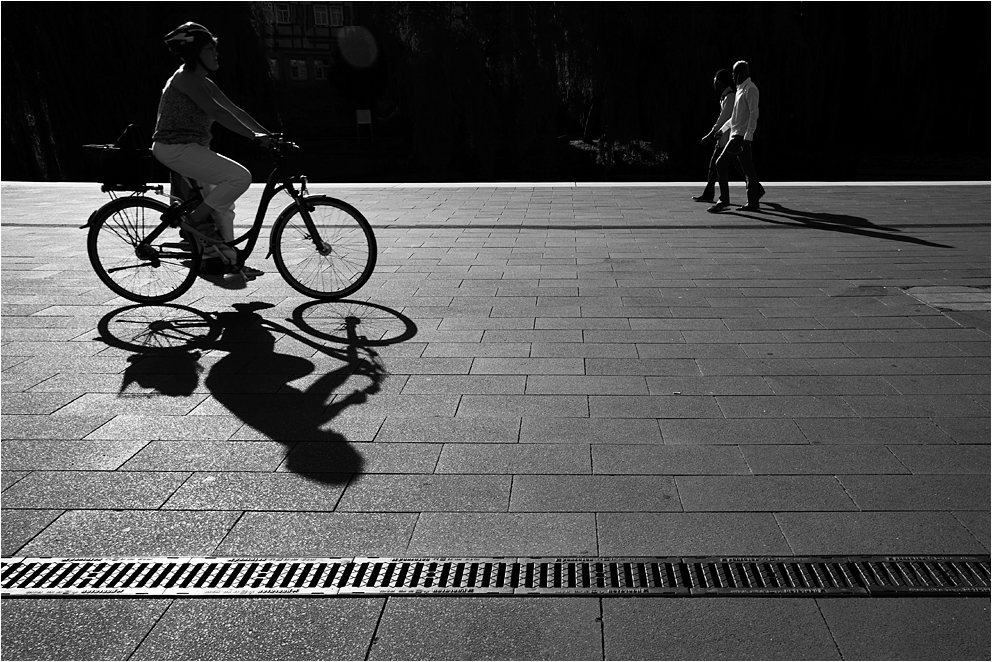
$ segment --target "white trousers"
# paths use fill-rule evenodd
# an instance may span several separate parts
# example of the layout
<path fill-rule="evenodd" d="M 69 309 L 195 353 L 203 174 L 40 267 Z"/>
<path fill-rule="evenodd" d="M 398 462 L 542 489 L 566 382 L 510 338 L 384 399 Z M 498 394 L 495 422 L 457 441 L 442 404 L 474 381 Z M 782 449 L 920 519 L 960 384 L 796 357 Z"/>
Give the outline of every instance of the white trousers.
<path fill-rule="evenodd" d="M 186 177 L 195 179 L 203 189 L 204 203 L 214 210 L 214 217 L 221 235 L 226 242 L 234 239 L 235 200 L 246 192 L 251 182 L 251 174 L 246 168 L 234 161 L 198 144 L 164 144 L 155 142 L 152 147 L 153 154 L 159 161 L 172 170 Z"/>

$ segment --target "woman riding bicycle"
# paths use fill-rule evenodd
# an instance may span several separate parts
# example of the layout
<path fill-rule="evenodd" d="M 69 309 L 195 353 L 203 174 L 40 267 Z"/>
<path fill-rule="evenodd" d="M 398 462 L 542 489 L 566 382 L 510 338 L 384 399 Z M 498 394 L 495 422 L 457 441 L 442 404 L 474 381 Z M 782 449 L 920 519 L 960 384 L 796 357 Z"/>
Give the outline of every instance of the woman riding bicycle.
<path fill-rule="evenodd" d="M 165 41 L 171 51 L 179 55 L 184 63 L 167 82 L 160 101 L 152 149 L 155 158 L 176 173 L 196 180 L 202 188 L 203 202 L 192 213 L 187 227 L 200 243 L 205 258 L 218 258 L 228 265 L 237 263 L 237 250 L 219 241 L 231 242 L 234 238 L 234 203 L 248 188 L 251 182 L 250 172 L 239 163 L 210 150 L 211 126 L 214 121 L 247 138 L 256 140 L 268 146 L 271 134 L 258 122 L 228 99 L 208 76 L 219 68 L 217 38 L 201 24 L 187 22 L 165 36 Z M 263 275 L 261 271 L 245 267 L 244 272 L 249 276 Z"/>

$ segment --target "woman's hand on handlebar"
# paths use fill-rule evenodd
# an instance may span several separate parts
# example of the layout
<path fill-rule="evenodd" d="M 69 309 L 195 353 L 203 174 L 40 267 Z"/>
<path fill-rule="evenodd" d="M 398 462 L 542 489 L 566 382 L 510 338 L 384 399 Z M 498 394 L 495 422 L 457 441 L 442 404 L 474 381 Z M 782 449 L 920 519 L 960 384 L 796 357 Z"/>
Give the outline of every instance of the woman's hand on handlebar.
<path fill-rule="evenodd" d="M 271 145 L 273 137 L 273 134 L 255 132 L 253 140 L 258 144 L 265 148 L 269 148 Z"/>

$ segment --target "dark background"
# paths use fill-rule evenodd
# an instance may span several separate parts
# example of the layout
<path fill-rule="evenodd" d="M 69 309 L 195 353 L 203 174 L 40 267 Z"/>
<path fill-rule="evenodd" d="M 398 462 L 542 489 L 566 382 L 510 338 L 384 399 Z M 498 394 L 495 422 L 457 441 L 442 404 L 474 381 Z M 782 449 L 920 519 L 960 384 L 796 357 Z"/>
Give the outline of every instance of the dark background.
<path fill-rule="evenodd" d="M 714 72 L 744 58 L 761 93 L 761 114 L 755 141 L 755 160 L 762 180 L 931 179 L 990 179 L 990 3 L 522 3 L 354 3 L 354 21 L 374 37 L 378 56 L 370 67 L 354 67 L 337 57 L 329 80 L 299 85 L 271 78 L 264 38 L 271 29 L 258 2 L 4 3 L 2 7 L 3 125 L 2 180 L 87 181 L 94 178 L 80 145 L 113 142 L 128 123 L 140 123 L 150 136 L 161 87 L 178 65 L 161 41 L 165 33 L 188 19 L 203 23 L 219 36 L 222 69 L 213 77 L 228 95 L 271 130 L 281 130 L 304 145 L 303 166 L 314 181 L 703 180 L 710 149 L 699 142 L 717 117 L 717 99 L 711 83 Z M 258 176 L 265 165 L 244 140 L 217 126 L 213 147 L 247 163 Z M 353 109 L 373 108 L 373 137 L 356 135 Z"/>

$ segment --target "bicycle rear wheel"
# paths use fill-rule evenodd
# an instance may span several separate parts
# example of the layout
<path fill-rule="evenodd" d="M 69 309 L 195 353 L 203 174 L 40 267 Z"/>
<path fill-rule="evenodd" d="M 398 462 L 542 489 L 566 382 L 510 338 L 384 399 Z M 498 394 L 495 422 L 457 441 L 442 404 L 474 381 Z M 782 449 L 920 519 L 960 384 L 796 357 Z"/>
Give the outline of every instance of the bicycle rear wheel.
<path fill-rule="evenodd" d="M 316 241 L 311 235 L 301 215 L 300 205 L 296 203 L 285 209 L 273 225 L 271 243 L 274 261 L 281 275 L 297 291 L 312 298 L 328 300 L 344 297 L 355 292 L 365 284 L 374 270 L 377 254 L 376 240 L 370 224 L 356 209 L 341 201 L 324 196 L 314 196 L 303 200 L 310 207 L 309 214 L 319 236 Z"/>
<path fill-rule="evenodd" d="M 163 203 L 140 195 L 114 201 L 99 209 L 90 223 L 87 245 L 89 258 L 97 275 L 104 284 L 120 296 L 139 303 L 163 303 L 176 299 L 190 289 L 199 273 L 200 256 L 194 245 L 182 237 L 178 228 L 168 227 L 150 242 L 148 238 L 161 224 L 161 216 L 169 207 Z"/>

